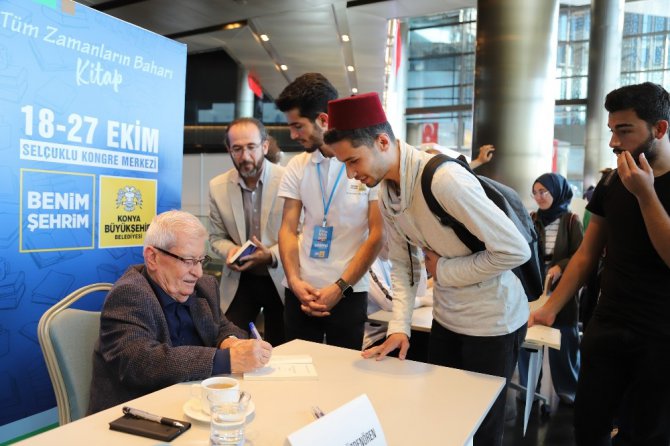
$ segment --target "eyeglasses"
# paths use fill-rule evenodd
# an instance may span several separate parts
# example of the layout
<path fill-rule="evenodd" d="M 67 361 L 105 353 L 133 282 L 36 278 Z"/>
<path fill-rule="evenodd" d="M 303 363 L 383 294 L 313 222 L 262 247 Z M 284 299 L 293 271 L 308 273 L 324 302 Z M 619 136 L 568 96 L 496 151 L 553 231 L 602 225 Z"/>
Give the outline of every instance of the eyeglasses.
<path fill-rule="evenodd" d="M 535 198 L 539 197 L 544 198 L 550 192 L 547 190 L 538 190 L 536 191 L 532 191 L 531 194 L 532 197 Z"/>
<path fill-rule="evenodd" d="M 236 146 L 230 147 L 229 151 L 233 156 L 237 157 L 241 157 L 242 155 L 245 151 L 250 154 L 255 152 L 256 150 L 262 146 L 262 142 L 258 144 L 254 143 L 248 144 L 246 147 L 242 146 Z"/>
<path fill-rule="evenodd" d="M 184 258 L 161 248 L 153 246 L 153 248 L 164 254 L 179 260 L 190 268 L 191 268 L 199 264 L 202 266 L 206 263 L 212 260 L 210 256 L 206 255 L 200 259 L 196 258 Z"/>

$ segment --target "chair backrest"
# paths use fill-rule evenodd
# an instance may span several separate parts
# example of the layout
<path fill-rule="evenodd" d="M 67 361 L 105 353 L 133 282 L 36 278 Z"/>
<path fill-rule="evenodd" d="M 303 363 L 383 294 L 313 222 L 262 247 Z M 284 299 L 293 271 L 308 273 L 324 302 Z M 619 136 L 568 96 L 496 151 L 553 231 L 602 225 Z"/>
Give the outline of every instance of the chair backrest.
<path fill-rule="evenodd" d="M 69 308 L 74 302 L 91 293 L 99 291 L 110 291 L 112 283 L 98 283 L 83 287 L 73 292 L 45 312 L 40 319 L 38 327 L 38 337 L 56 397 L 60 425 L 65 424 L 85 416 L 88 406 L 92 373 L 93 348 L 99 336 L 100 312 L 82 310 Z"/>

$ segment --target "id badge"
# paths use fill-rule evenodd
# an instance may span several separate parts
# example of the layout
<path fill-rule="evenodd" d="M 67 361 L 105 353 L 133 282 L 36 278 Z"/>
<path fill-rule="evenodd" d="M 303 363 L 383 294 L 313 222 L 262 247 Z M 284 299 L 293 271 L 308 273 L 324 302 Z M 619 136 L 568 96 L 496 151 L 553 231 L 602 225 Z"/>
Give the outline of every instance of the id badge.
<path fill-rule="evenodd" d="M 324 259 L 328 258 L 329 253 L 332 240 L 333 226 L 315 226 L 313 236 L 312 244 L 310 252 L 310 257 L 315 258 Z"/>

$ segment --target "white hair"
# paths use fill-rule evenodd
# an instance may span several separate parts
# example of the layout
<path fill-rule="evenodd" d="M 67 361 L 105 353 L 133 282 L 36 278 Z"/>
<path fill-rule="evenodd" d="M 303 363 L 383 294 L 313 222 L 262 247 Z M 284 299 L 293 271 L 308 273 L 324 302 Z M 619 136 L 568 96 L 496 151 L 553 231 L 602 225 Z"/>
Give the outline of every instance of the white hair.
<path fill-rule="evenodd" d="M 176 210 L 170 210 L 157 215 L 153 219 L 146 233 L 144 241 L 144 246 L 154 246 L 168 250 L 175 246 L 178 233 L 179 234 L 195 238 L 202 237 L 207 237 L 207 230 L 196 216 L 184 211 Z"/>

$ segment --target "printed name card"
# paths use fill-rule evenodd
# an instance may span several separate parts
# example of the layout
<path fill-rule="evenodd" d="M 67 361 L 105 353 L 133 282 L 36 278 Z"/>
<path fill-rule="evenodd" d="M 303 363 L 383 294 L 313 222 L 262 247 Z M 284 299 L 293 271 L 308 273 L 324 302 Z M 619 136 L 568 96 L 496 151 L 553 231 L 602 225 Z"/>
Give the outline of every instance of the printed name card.
<path fill-rule="evenodd" d="M 312 446 L 316 444 L 323 446 L 383 446 L 387 444 L 380 422 L 370 401 L 366 394 L 363 394 L 353 400 L 327 414 L 288 436 L 289 443 L 293 446 Z"/>

